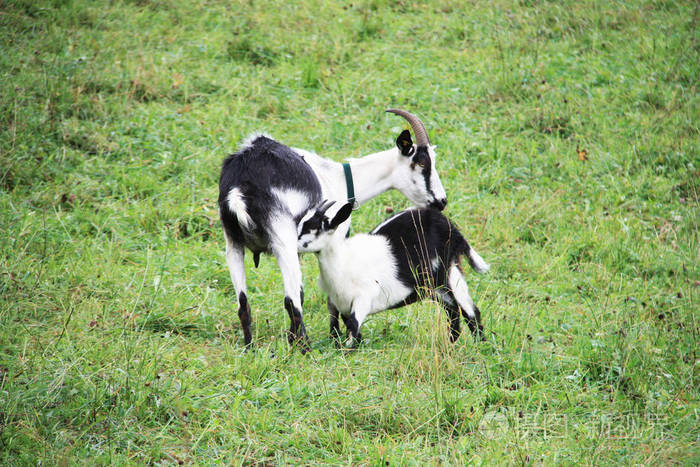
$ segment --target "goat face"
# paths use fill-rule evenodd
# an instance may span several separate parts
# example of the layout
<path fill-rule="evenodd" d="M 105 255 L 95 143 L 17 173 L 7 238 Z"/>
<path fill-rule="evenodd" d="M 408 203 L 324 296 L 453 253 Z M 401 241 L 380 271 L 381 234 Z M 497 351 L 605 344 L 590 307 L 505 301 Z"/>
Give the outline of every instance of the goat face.
<path fill-rule="evenodd" d="M 318 252 L 326 247 L 331 241 L 333 235 L 338 227 L 350 217 L 353 205 L 349 202 L 344 205 L 331 217 L 326 216 L 326 211 L 335 203 L 332 201 L 325 201 L 307 212 L 298 223 L 297 228 L 298 241 L 297 245 L 300 252 Z"/>
<path fill-rule="evenodd" d="M 409 131 L 405 129 L 399 136 L 396 141 L 400 156 L 399 164 L 394 171 L 393 178 L 394 186 L 418 207 L 428 207 L 443 211 L 447 203 L 445 191 L 435 167 L 435 146 L 413 144 Z"/>

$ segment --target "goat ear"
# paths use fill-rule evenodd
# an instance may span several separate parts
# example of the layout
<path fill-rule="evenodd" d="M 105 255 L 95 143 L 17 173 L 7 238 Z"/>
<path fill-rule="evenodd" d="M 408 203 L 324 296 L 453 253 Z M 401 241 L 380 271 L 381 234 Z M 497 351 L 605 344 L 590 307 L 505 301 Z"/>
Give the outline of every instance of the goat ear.
<path fill-rule="evenodd" d="M 349 218 L 352 212 L 353 204 L 351 203 L 347 203 L 341 207 L 334 217 L 330 223 L 330 229 L 335 229 Z"/>
<path fill-rule="evenodd" d="M 397 146 L 402 155 L 407 156 L 411 155 L 413 151 L 413 143 L 411 139 L 410 133 L 408 130 L 404 130 L 399 136 L 396 141 Z"/>

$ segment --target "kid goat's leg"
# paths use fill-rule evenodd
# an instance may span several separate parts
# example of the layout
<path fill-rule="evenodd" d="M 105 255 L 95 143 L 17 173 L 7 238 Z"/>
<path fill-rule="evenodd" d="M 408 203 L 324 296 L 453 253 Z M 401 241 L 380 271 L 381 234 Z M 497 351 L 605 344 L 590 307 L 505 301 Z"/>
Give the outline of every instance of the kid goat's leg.
<path fill-rule="evenodd" d="M 276 236 L 271 243 L 272 252 L 275 256 L 281 271 L 284 285 L 285 295 L 284 304 L 290 318 L 289 342 L 293 343 L 299 340 L 303 354 L 309 350 L 308 343 L 302 313 L 303 298 L 302 277 L 297 250 L 297 238 L 296 229 L 291 218 L 288 222 L 281 222 L 275 228 Z"/>
<path fill-rule="evenodd" d="M 239 307 L 238 313 L 244 336 L 244 344 L 249 347 L 252 341 L 251 326 L 251 319 L 250 306 L 248 302 L 244 261 L 244 247 L 231 239 L 228 234 L 224 231 L 226 243 L 226 259 L 232 282 L 238 299 Z"/>
<path fill-rule="evenodd" d="M 370 311 L 370 302 L 359 298 L 353 302 L 351 314 L 348 316 L 342 315 L 343 320 L 349 332 L 349 338 L 346 344 L 348 347 L 355 348 L 361 342 L 362 338 L 360 328 L 364 320 L 368 315 Z"/>
<path fill-rule="evenodd" d="M 461 332 L 460 319 L 460 308 L 457 303 L 453 293 L 448 288 L 446 291 L 440 290 L 441 301 L 440 303 L 447 313 L 449 321 L 450 337 L 451 342 L 454 342 L 458 339 Z"/>
<path fill-rule="evenodd" d="M 362 336 L 359 330 L 359 326 L 354 314 L 348 315 L 350 316 L 342 315 L 341 316 L 348 332 L 348 339 L 346 343 L 346 347 L 354 348 L 358 346 L 362 339 Z"/>
<path fill-rule="evenodd" d="M 463 316 L 467 322 L 469 328 L 475 336 L 480 336 L 483 340 L 483 328 L 481 322 L 480 311 L 474 303 L 469 293 L 468 287 L 457 265 L 454 264 L 450 266 L 448 273 L 448 284 L 451 292 L 454 297 L 457 304 L 461 310 Z"/>
<path fill-rule="evenodd" d="M 330 318 L 330 334 L 331 338 L 337 342 L 335 343 L 340 343 L 339 315 L 339 311 L 335 305 L 332 302 L 329 296 L 327 300 L 329 310 Z"/>

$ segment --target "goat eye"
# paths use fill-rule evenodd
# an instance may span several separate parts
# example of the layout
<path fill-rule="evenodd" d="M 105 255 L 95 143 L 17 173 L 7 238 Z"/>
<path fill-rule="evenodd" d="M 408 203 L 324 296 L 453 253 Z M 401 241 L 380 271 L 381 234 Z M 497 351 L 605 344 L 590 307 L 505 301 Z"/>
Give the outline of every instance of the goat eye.
<path fill-rule="evenodd" d="M 419 167 L 424 168 L 425 168 L 426 164 L 427 163 L 423 160 L 419 160 L 415 162 Z"/>

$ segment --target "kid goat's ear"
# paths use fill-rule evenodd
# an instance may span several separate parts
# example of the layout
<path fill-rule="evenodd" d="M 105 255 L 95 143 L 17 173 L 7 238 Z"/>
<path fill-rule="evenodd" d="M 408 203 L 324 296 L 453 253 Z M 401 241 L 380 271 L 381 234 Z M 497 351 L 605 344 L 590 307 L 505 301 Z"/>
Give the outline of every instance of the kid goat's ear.
<path fill-rule="evenodd" d="M 349 218 L 352 212 L 353 204 L 351 203 L 347 203 L 341 207 L 334 217 L 330 223 L 330 229 L 335 229 L 341 224 Z"/>
<path fill-rule="evenodd" d="M 396 141 L 397 146 L 402 155 L 406 156 L 410 156 L 413 151 L 413 143 L 411 139 L 410 133 L 408 130 L 404 130 L 399 136 Z"/>

